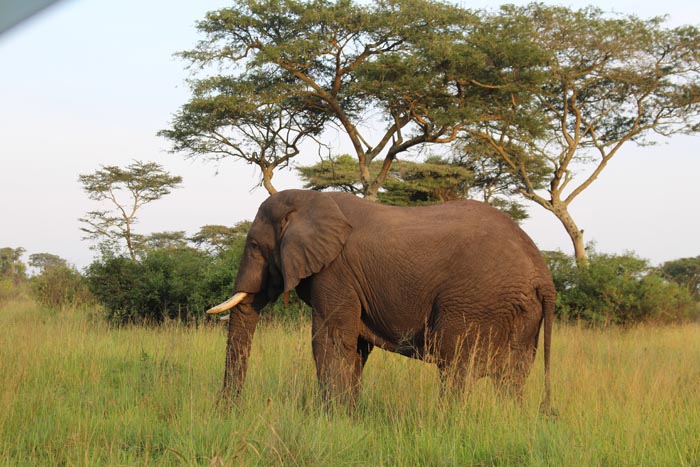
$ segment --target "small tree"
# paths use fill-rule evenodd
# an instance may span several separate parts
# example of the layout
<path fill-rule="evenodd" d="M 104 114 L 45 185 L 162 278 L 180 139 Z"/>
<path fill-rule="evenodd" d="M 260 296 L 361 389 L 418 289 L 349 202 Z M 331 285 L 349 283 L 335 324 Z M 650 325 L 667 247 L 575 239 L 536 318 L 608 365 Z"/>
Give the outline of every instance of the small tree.
<path fill-rule="evenodd" d="M 154 232 L 147 236 L 140 237 L 139 241 L 138 250 L 143 253 L 153 250 L 170 250 L 186 248 L 188 247 L 188 240 L 184 231 L 165 231 L 163 232 Z"/>
<path fill-rule="evenodd" d="M 4 247 L 0 249 L 0 277 L 4 277 L 10 279 L 15 285 L 25 279 L 26 271 L 26 265 L 21 261 L 21 257 L 26 250 L 20 247 L 18 248 Z"/>
<path fill-rule="evenodd" d="M 56 255 L 48 253 L 37 253 L 29 255 L 29 266 L 37 269 L 39 274 L 51 269 L 62 268 L 69 268 L 68 264 L 66 260 Z"/>
<path fill-rule="evenodd" d="M 32 278 L 30 282 L 31 290 L 32 294 L 36 301 L 45 306 L 51 308 L 76 307 L 84 307 L 95 303 L 88 289 L 86 282 L 79 272 L 67 265 L 53 265 L 44 270 L 38 275 Z"/>
<path fill-rule="evenodd" d="M 252 224 L 250 221 L 241 221 L 231 227 L 220 225 L 208 225 L 202 226 L 198 232 L 189 239 L 199 248 L 201 248 L 209 253 L 218 255 L 225 250 L 229 249 L 235 242 L 245 238 Z"/>
<path fill-rule="evenodd" d="M 662 273 L 669 279 L 686 288 L 693 296 L 696 300 L 700 299 L 700 256 L 697 257 L 683 258 L 666 262 L 661 266 Z"/>
<path fill-rule="evenodd" d="M 106 202 L 112 206 L 108 209 L 91 211 L 85 217 L 78 219 L 87 226 L 80 228 L 89 235 L 85 238 L 117 243 L 123 241 L 132 260 L 136 260 L 136 250 L 139 239 L 132 229 L 137 220 L 137 211 L 146 204 L 155 201 L 168 194 L 171 190 L 180 186 L 182 178 L 178 176 L 172 176 L 157 163 L 136 161 L 124 168 L 113 166 L 103 166 L 92 174 L 80 174 L 79 179 L 90 199 L 100 202 Z"/>

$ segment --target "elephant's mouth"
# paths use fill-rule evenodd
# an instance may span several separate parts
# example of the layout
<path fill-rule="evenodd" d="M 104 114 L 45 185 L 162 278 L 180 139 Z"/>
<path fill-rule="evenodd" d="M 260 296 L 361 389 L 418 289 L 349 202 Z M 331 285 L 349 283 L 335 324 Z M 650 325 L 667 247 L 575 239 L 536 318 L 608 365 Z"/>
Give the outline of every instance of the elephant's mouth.
<path fill-rule="evenodd" d="M 243 301 L 249 294 L 246 292 L 238 292 L 232 297 L 228 300 L 207 310 L 206 314 L 218 314 L 233 308 Z"/>

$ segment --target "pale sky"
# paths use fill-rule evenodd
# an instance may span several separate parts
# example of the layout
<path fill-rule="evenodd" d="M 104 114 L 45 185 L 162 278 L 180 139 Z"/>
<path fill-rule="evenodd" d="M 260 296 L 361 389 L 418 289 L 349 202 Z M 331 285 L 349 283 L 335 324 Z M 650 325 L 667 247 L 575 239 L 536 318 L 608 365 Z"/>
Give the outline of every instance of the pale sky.
<path fill-rule="evenodd" d="M 0 247 L 24 247 L 28 253 L 55 253 L 81 269 L 95 257 L 79 228 L 78 218 L 99 206 L 82 192 L 77 175 L 97 170 L 100 164 L 125 166 L 134 160 L 155 161 L 185 180 L 182 188 L 143 209 L 137 231 L 143 235 L 156 231 L 183 230 L 191 235 L 207 224 L 232 225 L 241 220 L 252 219 L 267 194 L 263 188 L 254 189 L 260 177 L 253 167 L 229 159 L 218 164 L 189 160 L 167 153 L 168 142 L 156 136 L 190 95 L 185 80 L 188 76 L 183 63 L 172 54 L 193 47 L 198 38 L 194 25 L 206 12 L 232 4 L 221 0 L 146 0 L 65 0 L 0 36 Z M 700 172 L 700 137 L 674 137 L 650 148 L 629 146 L 608 165 L 599 180 L 572 204 L 571 210 L 587 241 L 595 241 L 599 252 L 619 253 L 630 250 L 656 264 L 667 260 L 700 255 L 700 184 L 697 179 Z M 700 9 L 695 2 L 673 0 L 664 2 L 616 1 L 614 11 L 646 17 L 669 14 L 669 25 L 700 24 Z M 530 219 L 522 224 L 541 249 L 573 253 L 568 237 L 554 216 L 537 205 L 530 206 Z M 278 189 L 302 187 L 293 171 L 277 173 L 273 181 Z M 307 165 L 318 160 L 313 150 L 296 161 Z M 474 8 L 489 6 L 494 3 L 482 0 L 458 3 Z M 590 2 L 610 11 L 609 2 Z M 348 143 L 339 138 L 337 153 Z"/>

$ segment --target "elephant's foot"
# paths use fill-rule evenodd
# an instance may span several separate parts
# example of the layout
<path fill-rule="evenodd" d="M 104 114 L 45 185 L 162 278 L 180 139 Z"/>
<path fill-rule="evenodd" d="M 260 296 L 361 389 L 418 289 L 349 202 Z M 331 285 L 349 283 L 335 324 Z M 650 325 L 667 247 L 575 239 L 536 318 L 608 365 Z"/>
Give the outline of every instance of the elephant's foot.
<path fill-rule="evenodd" d="M 225 414 L 230 413 L 235 404 L 234 402 L 235 398 L 225 389 L 221 391 L 221 392 L 217 401 L 217 406 L 218 410 Z"/>
<path fill-rule="evenodd" d="M 556 420 L 559 418 L 559 414 L 557 410 L 551 406 L 551 402 L 546 397 L 541 403 L 539 409 L 539 413 L 546 418 L 550 420 Z"/>

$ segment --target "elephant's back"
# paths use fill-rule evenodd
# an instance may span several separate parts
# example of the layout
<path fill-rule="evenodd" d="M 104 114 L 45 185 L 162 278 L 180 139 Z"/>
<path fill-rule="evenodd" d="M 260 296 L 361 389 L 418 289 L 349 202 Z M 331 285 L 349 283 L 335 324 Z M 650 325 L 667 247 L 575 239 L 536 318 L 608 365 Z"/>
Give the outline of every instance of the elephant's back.
<path fill-rule="evenodd" d="M 352 238 L 357 246 L 365 251 L 372 251 L 390 264 L 399 264 L 403 266 L 424 265 L 416 271 L 434 272 L 442 265 L 449 265 L 453 270 L 470 269 L 465 274 L 509 275 L 511 269 L 517 268 L 524 273 L 546 277 L 549 273 L 541 253 L 529 236 L 507 215 L 483 202 L 468 200 L 452 201 L 436 205 L 413 207 L 400 207 L 383 205 L 364 200 L 351 195 L 341 195 L 340 206 L 353 228 Z"/>
<path fill-rule="evenodd" d="M 366 200 L 347 193 L 328 193 L 336 202 L 352 224 L 362 227 L 380 228 L 389 229 L 414 228 L 418 230 L 423 226 L 427 231 L 431 226 L 462 228 L 465 233 L 496 229 L 512 233 L 520 230 L 517 224 L 507 215 L 486 203 L 474 200 L 456 200 L 434 205 L 420 206 L 392 206 Z"/>

